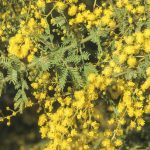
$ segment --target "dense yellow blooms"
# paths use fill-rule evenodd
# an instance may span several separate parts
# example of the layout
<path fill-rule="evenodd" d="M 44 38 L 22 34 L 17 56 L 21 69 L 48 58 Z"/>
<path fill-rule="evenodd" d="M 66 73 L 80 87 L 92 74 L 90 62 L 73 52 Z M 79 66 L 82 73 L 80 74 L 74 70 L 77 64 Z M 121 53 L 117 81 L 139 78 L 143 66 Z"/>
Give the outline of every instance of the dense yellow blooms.
<path fill-rule="evenodd" d="M 44 150 L 90 150 L 94 147 L 98 149 L 107 150 L 115 150 L 120 148 L 124 142 L 122 138 L 127 131 L 134 130 L 140 131 L 146 122 L 144 116 L 146 114 L 150 114 L 150 96 L 148 91 L 150 88 L 150 66 L 148 62 L 150 51 L 150 30 L 145 23 L 149 18 L 148 14 L 150 9 L 150 0 L 147 0 L 144 5 L 141 0 L 130 1 L 128 0 L 118 0 L 112 3 L 103 0 L 100 5 L 94 3 L 91 10 L 85 3 L 75 0 L 66 0 L 62 1 L 58 0 L 37 0 L 24 8 L 17 8 L 21 18 L 18 23 L 18 28 L 13 32 L 10 30 L 14 23 L 10 21 L 5 25 L 5 21 L 0 23 L 0 37 L 2 43 L 7 40 L 7 31 L 10 31 L 7 50 L 9 56 L 14 55 L 29 68 L 28 82 L 30 86 L 33 100 L 29 100 L 25 107 L 31 107 L 34 102 L 39 105 L 39 111 L 42 110 L 38 122 L 39 129 L 42 137 L 48 139 L 47 143 Z M 66 40 L 66 45 L 70 44 L 70 39 L 77 38 L 79 42 L 82 41 L 81 45 L 85 46 L 82 39 L 94 30 L 99 34 L 99 39 L 91 39 L 91 42 L 96 43 L 99 50 L 96 52 L 92 49 L 94 56 L 91 62 L 97 68 L 97 73 L 93 71 L 89 72 L 85 79 L 85 85 L 81 88 L 76 88 L 68 81 L 64 91 L 59 87 L 59 80 L 58 75 L 54 68 L 50 72 L 50 68 L 34 68 L 34 60 L 37 56 L 44 57 L 42 64 L 46 63 L 46 56 L 50 50 L 56 46 L 63 49 L 60 44 L 69 35 L 69 39 Z M 53 31 L 57 33 L 61 38 L 61 42 L 48 44 L 42 41 L 42 35 Z M 5 20 L 11 15 L 9 11 L 0 15 L 0 19 Z M 47 3 L 53 4 L 46 16 L 44 13 Z M 8 120 L 7 125 L 10 125 L 10 116 L 6 117 L 0 118 L 0 122 Z M 80 53 L 86 51 L 86 47 L 83 51 L 77 48 L 74 53 Z M 61 17 L 53 16 L 52 11 L 56 11 Z M 48 52 L 44 51 L 43 45 L 47 46 Z M 48 26 L 52 26 L 52 31 L 47 31 Z M 64 63 L 66 68 L 73 67 L 68 65 Z M 47 41 L 51 41 L 53 37 L 49 37 Z M 126 13 L 121 17 L 122 10 Z M 12 21 L 15 17 L 15 12 L 12 16 Z M 13 111 L 12 116 L 17 115 Z M 62 17 L 65 20 L 61 21 Z M 74 37 L 71 36 L 74 32 Z M 121 19 L 125 16 L 124 20 Z"/>
<path fill-rule="evenodd" d="M 77 11 L 77 6 L 75 5 L 71 5 L 68 11 L 68 15 L 71 16 L 72 16 L 76 15 Z"/>

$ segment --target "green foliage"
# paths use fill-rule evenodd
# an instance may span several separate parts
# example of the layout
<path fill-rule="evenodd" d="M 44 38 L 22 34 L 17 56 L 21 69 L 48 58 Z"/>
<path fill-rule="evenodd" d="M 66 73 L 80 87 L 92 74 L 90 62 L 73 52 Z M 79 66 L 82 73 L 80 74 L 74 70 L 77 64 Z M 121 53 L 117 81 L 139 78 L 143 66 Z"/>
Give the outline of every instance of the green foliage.
<path fill-rule="evenodd" d="M 17 90 L 17 92 L 14 99 L 15 101 L 15 109 L 18 109 L 19 107 L 20 112 L 22 112 L 25 104 L 25 102 L 27 102 L 26 90 L 28 89 L 27 81 L 24 79 L 26 74 L 26 67 L 18 58 L 14 56 L 10 56 L 9 58 L 2 54 L 1 53 L 0 60 L 0 67 L 3 71 L 4 69 L 4 75 L 1 71 L 0 74 L 0 79 L 1 83 L 0 88 L 0 96 L 2 93 L 3 89 L 7 83 L 10 84 L 12 83 L 14 86 L 15 90 Z"/>

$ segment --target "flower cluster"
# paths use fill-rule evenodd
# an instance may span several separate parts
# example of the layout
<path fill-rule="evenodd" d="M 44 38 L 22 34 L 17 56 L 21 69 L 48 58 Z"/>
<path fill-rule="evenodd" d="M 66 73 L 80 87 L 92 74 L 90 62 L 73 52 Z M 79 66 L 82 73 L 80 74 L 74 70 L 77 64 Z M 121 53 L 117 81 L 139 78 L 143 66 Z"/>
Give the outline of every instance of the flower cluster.
<path fill-rule="evenodd" d="M 125 139 L 125 135 L 134 130 L 141 131 L 146 122 L 145 116 L 150 114 L 150 96 L 149 92 L 150 88 L 150 17 L 149 13 L 150 9 L 150 0 L 143 1 L 139 0 L 130 1 L 128 0 L 106 1 L 102 0 L 101 2 L 95 0 L 92 4 L 86 0 L 35 0 L 31 1 L 25 0 L 24 1 L 18 0 L 17 4 L 10 4 L 5 0 L 1 3 L 3 7 L 0 13 L 0 39 L 2 54 L 0 51 L 0 82 L 5 85 L 10 80 L 14 85 L 15 92 L 19 89 L 19 95 L 17 92 L 14 105 L 23 106 L 22 102 L 24 97 L 29 100 L 23 108 L 30 107 L 35 104 L 38 105 L 37 113 L 40 113 L 38 123 L 41 138 L 48 139 L 44 149 L 47 150 L 73 150 L 90 150 L 94 149 L 111 150 L 119 149 L 124 146 Z M 16 116 L 16 111 L 12 110 L 12 115 L 0 119 L 0 122 L 7 120 L 9 126 L 11 116 Z M 1 55 L 13 59 L 8 65 L 6 59 L 1 59 Z M 21 87 L 15 84 L 18 81 Z M 0 84 L 0 95 L 2 90 Z M 27 95 L 23 94 L 28 90 Z M 8 76 L 5 75 L 8 71 Z"/>

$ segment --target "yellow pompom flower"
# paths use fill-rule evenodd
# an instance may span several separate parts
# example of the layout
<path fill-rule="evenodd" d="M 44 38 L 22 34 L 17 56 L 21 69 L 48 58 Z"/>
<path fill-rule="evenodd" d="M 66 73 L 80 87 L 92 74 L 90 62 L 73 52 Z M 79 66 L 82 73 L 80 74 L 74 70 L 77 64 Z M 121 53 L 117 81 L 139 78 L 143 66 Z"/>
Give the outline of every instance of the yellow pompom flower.
<path fill-rule="evenodd" d="M 31 84 L 31 88 L 32 86 L 35 90 L 36 89 L 39 87 L 38 83 L 35 83 L 35 82 Z"/>
<path fill-rule="evenodd" d="M 85 100 L 85 98 L 84 91 L 82 90 L 80 91 L 75 91 L 74 94 L 76 100 L 81 100 L 81 99 Z"/>
<path fill-rule="evenodd" d="M 129 16 L 128 21 L 131 25 L 133 22 L 133 21 L 132 17 L 130 17 Z"/>
<path fill-rule="evenodd" d="M 34 56 L 35 55 L 31 54 L 30 55 L 29 54 L 27 58 L 28 62 L 32 62 Z"/>
<path fill-rule="evenodd" d="M 110 147 L 110 140 L 108 139 L 106 139 L 102 141 L 102 146 L 105 147 Z"/>
<path fill-rule="evenodd" d="M 43 18 L 41 18 L 41 26 L 46 29 L 48 26 L 47 20 Z"/>
<path fill-rule="evenodd" d="M 87 16 L 87 20 L 89 21 L 93 21 L 97 18 L 96 17 L 93 13 L 89 13 Z"/>
<path fill-rule="evenodd" d="M 75 23 L 82 23 L 84 20 L 84 18 L 82 14 L 80 13 L 78 13 L 75 19 Z"/>
<path fill-rule="evenodd" d="M 112 71 L 113 71 L 111 67 L 107 67 L 103 70 L 103 74 L 107 77 L 110 77 L 112 75 Z"/>
<path fill-rule="evenodd" d="M 118 138 L 115 142 L 115 146 L 118 147 L 119 147 L 123 144 L 121 140 L 119 139 Z"/>
<path fill-rule="evenodd" d="M 122 8 L 123 7 L 123 3 L 121 1 L 117 1 L 116 5 L 118 8 Z"/>
<path fill-rule="evenodd" d="M 131 12 L 132 9 L 133 11 L 133 6 L 130 4 L 129 4 L 125 6 L 128 11 Z"/>
<path fill-rule="evenodd" d="M 68 10 L 68 14 L 69 16 L 73 16 L 76 15 L 78 8 L 76 5 L 71 5 Z"/>
<path fill-rule="evenodd" d="M 143 118 L 138 118 L 137 121 L 138 125 L 143 126 L 145 125 L 145 120 L 144 122 Z"/>
<path fill-rule="evenodd" d="M 45 1 L 43 0 L 38 0 L 37 2 L 37 6 L 40 8 L 44 8 L 45 6 Z"/>
<path fill-rule="evenodd" d="M 118 66 L 117 65 L 114 69 L 114 73 L 118 73 L 122 72 L 122 68 Z"/>
<path fill-rule="evenodd" d="M 124 52 L 127 54 L 132 55 L 130 54 L 135 54 L 136 50 L 135 52 L 135 47 L 133 46 L 127 46 L 124 48 Z"/>
<path fill-rule="evenodd" d="M 137 62 L 136 58 L 134 56 L 130 56 L 127 61 L 127 64 L 132 68 L 136 66 Z"/>
<path fill-rule="evenodd" d="M 127 55 L 125 54 L 121 54 L 119 57 L 119 63 L 122 64 L 127 60 Z"/>
<path fill-rule="evenodd" d="M 135 34 L 136 38 L 136 42 L 140 44 L 142 44 L 144 41 L 144 37 L 142 33 L 140 32 L 136 32 Z"/>
<path fill-rule="evenodd" d="M 96 75 L 94 73 L 90 73 L 92 74 L 89 74 L 88 79 L 89 82 L 94 82 L 96 78 Z"/>
<path fill-rule="evenodd" d="M 125 42 L 128 44 L 133 44 L 134 38 L 133 36 L 127 36 L 125 37 L 124 38 Z"/>
<path fill-rule="evenodd" d="M 58 1 L 58 3 L 57 1 L 55 5 L 58 11 L 63 11 L 66 7 L 65 3 L 60 1 Z"/>
<path fill-rule="evenodd" d="M 100 17 L 100 16 L 102 13 L 102 9 L 103 8 L 99 7 L 94 9 L 94 14 L 97 16 L 95 17 Z"/>
<path fill-rule="evenodd" d="M 145 10 L 144 6 L 138 6 L 136 9 L 137 13 L 142 14 L 144 13 L 144 8 Z"/>
<path fill-rule="evenodd" d="M 86 9 L 86 5 L 83 3 L 80 4 L 78 9 L 80 10 L 78 11 L 84 11 Z"/>
<path fill-rule="evenodd" d="M 150 36 L 150 29 L 145 29 L 144 32 L 144 36 L 145 38 L 149 38 Z"/>
<path fill-rule="evenodd" d="M 42 114 L 39 118 L 38 125 L 41 126 L 47 121 L 47 118 L 45 114 Z"/>
<path fill-rule="evenodd" d="M 136 122 L 131 120 L 130 124 L 129 128 L 130 126 L 130 129 L 132 129 L 136 127 Z"/>

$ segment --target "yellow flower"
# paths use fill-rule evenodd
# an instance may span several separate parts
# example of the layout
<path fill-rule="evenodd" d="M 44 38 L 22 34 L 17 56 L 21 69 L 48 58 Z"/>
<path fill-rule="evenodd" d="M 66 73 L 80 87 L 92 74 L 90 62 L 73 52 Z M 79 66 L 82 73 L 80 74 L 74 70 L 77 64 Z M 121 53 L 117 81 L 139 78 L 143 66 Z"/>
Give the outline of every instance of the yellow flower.
<path fill-rule="evenodd" d="M 37 2 L 37 6 L 40 8 L 44 8 L 45 7 L 45 3 L 44 0 L 38 0 Z"/>
<path fill-rule="evenodd" d="M 144 32 L 144 36 L 145 38 L 149 38 L 150 36 L 150 29 L 145 29 Z"/>
<path fill-rule="evenodd" d="M 132 9 L 133 11 L 133 6 L 130 4 L 129 4 L 125 6 L 128 11 L 131 12 Z"/>
<path fill-rule="evenodd" d="M 116 6 L 119 8 L 123 7 L 123 5 L 122 1 L 117 1 Z"/>
<path fill-rule="evenodd" d="M 47 28 L 48 26 L 48 24 L 46 20 L 47 19 L 41 18 L 41 25 L 43 28 Z"/>
<path fill-rule="evenodd" d="M 29 50 L 29 46 L 25 44 L 24 43 L 21 47 L 20 52 L 19 51 L 18 57 L 22 59 L 26 57 L 28 54 Z"/>
<path fill-rule="evenodd" d="M 116 129 L 115 132 L 117 136 L 122 136 L 123 134 L 123 129 Z"/>
<path fill-rule="evenodd" d="M 134 112 L 133 108 L 129 108 L 127 112 L 129 116 L 129 117 L 133 117 L 134 116 Z"/>
<path fill-rule="evenodd" d="M 72 25 L 76 22 L 75 19 L 70 19 L 69 21 L 69 25 Z"/>
<path fill-rule="evenodd" d="M 141 126 L 137 126 L 137 131 L 141 131 L 142 127 Z"/>
<path fill-rule="evenodd" d="M 58 1 L 58 3 L 57 1 L 55 5 L 58 11 L 63 11 L 66 7 L 65 3 L 60 1 Z"/>
<path fill-rule="evenodd" d="M 112 75 L 112 71 L 113 71 L 111 67 L 106 67 L 103 71 L 102 73 L 107 77 L 110 77 Z"/>
<path fill-rule="evenodd" d="M 134 87 L 135 85 L 135 83 L 131 81 L 130 80 L 127 84 L 129 85 L 127 86 Z"/>
<path fill-rule="evenodd" d="M 65 108 L 64 113 L 66 117 L 68 117 L 72 116 L 73 112 L 74 111 L 70 108 Z"/>
<path fill-rule="evenodd" d="M 96 75 L 94 73 L 90 73 L 92 74 L 89 74 L 88 79 L 89 82 L 94 82 L 96 78 Z"/>
<path fill-rule="evenodd" d="M 133 44 L 134 38 L 133 36 L 127 36 L 125 37 L 124 38 L 125 42 L 128 44 Z"/>
<path fill-rule="evenodd" d="M 87 145 L 84 145 L 84 150 L 89 150 L 91 148 Z"/>
<path fill-rule="evenodd" d="M 34 56 L 35 55 L 31 54 L 30 55 L 29 54 L 27 58 L 28 62 L 32 62 Z"/>
<path fill-rule="evenodd" d="M 131 120 L 130 124 L 129 128 L 130 126 L 130 129 L 132 129 L 136 127 L 136 122 Z"/>
<path fill-rule="evenodd" d="M 44 125 L 44 124 L 47 120 L 47 118 L 45 114 L 41 114 L 43 115 L 40 115 L 38 122 L 39 127 L 40 126 Z"/>
<path fill-rule="evenodd" d="M 134 111 L 135 117 L 137 117 L 137 118 L 142 116 L 144 111 L 142 109 L 138 109 Z"/>
<path fill-rule="evenodd" d="M 35 18 L 40 19 L 41 18 L 41 14 L 37 11 L 33 14 L 35 14 Z"/>
<path fill-rule="evenodd" d="M 31 88 L 32 86 L 35 90 L 36 89 L 39 87 L 38 83 L 35 83 L 35 82 L 31 84 Z"/>
<path fill-rule="evenodd" d="M 82 23 L 84 20 L 84 18 L 82 14 L 80 13 L 78 13 L 75 19 L 75 22 L 78 23 Z"/>
<path fill-rule="evenodd" d="M 142 33 L 140 32 L 136 32 L 135 34 L 137 43 L 142 44 L 144 41 L 144 37 Z"/>
<path fill-rule="evenodd" d="M 77 11 L 77 9 L 78 9 L 76 5 L 71 5 L 68 10 L 68 14 L 69 16 L 73 16 L 76 15 Z"/>
<path fill-rule="evenodd" d="M 119 63 L 122 64 L 127 60 L 127 55 L 126 54 L 122 54 L 120 55 L 119 56 Z"/>
<path fill-rule="evenodd" d="M 108 25 L 110 28 L 115 28 L 116 26 L 116 22 L 112 20 L 111 19 Z"/>
<path fill-rule="evenodd" d="M 124 118 L 122 118 L 117 121 L 122 125 L 124 125 L 126 122 Z"/>
<path fill-rule="evenodd" d="M 102 7 L 98 7 L 94 9 L 94 14 L 97 16 L 95 17 L 100 17 L 100 16 L 102 12 Z"/>
<path fill-rule="evenodd" d="M 93 13 L 89 13 L 87 17 L 87 20 L 89 21 L 93 21 L 97 18 L 96 17 Z"/>
<path fill-rule="evenodd" d="M 74 129 L 72 130 L 71 131 L 71 136 L 76 136 L 77 135 L 77 131 Z"/>
<path fill-rule="evenodd" d="M 19 33 L 15 35 L 15 42 L 19 44 L 20 43 L 22 43 L 24 39 L 22 34 Z"/>
<path fill-rule="evenodd" d="M 110 147 L 110 140 L 108 139 L 106 139 L 102 141 L 102 145 L 105 147 Z"/>
<path fill-rule="evenodd" d="M 134 56 L 130 56 L 127 61 L 127 64 L 132 68 L 136 66 L 137 62 L 136 58 Z"/>
<path fill-rule="evenodd" d="M 101 19 L 103 25 L 108 25 L 111 19 L 110 18 L 110 17 L 105 15 L 105 17 L 104 15 Z"/>
<path fill-rule="evenodd" d="M 41 137 L 44 138 L 45 138 L 49 130 L 49 128 L 45 127 L 42 126 L 40 129 Z"/>
<path fill-rule="evenodd" d="M 137 121 L 138 125 L 143 126 L 145 125 L 145 121 L 141 118 L 138 118 Z"/>
<path fill-rule="evenodd" d="M 115 146 L 118 147 L 119 147 L 123 144 L 121 140 L 119 139 L 118 138 L 115 142 Z"/>
<path fill-rule="evenodd" d="M 118 66 L 117 65 L 114 69 L 114 73 L 118 73 L 122 72 L 122 68 Z"/>
<path fill-rule="evenodd" d="M 115 43 L 115 47 L 118 51 L 122 49 L 122 41 L 116 41 Z"/>
<path fill-rule="evenodd" d="M 112 136 L 112 132 L 109 130 L 108 130 L 104 132 L 104 136 L 111 137 Z"/>
<path fill-rule="evenodd" d="M 133 19 L 130 17 L 129 16 L 128 21 L 131 25 L 133 23 Z"/>
<path fill-rule="evenodd" d="M 36 25 L 36 22 L 34 18 L 30 18 L 30 20 L 28 21 L 28 25 L 31 29 L 32 28 Z"/>
<path fill-rule="evenodd" d="M 109 63 L 109 64 L 111 67 L 115 67 L 116 65 L 116 64 L 112 59 Z"/>
<path fill-rule="evenodd" d="M 85 99 L 84 92 L 83 90 L 79 90 L 81 91 L 76 91 L 75 90 L 74 95 L 77 100 L 84 99 Z"/>
<path fill-rule="evenodd" d="M 127 54 L 132 55 L 130 54 L 135 54 L 136 51 L 134 46 L 127 46 L 124 48 L 124 52 Z"/>
<path fill-rule="evenodd" d="M 47 98 L 46 97 L 46 92 L 45 94 L 44 92 L 40 94 L 40 100 Z"/>
<path fill-rule="evenodd" d="M 80 4 L 78 9 L 80 10 L 78 11 L 84 11 L 86 9 L 86 5 L 83 3 Z"/>
<path fill-rule="evenodd" d="M 95 135 L 93 131 L 91 131 L 87 134 L 91 137 L 95 137 L 93 136 Z"/>
<path fill-rule="evenodd" d="M 145 9 L 144 6 L 138 6 L 136 9 L 137 13 L 142 14 L 143 14 Z"/>
<path fill-rule="evenodd" d="M 99 122 L 98 124 L 95 120 L 94 123 L 93 121 L 91 125 L 94 129 L 98 129 L 99 127 Z"/>
<path fill-rule="evenodd" d="M 112 119 L 108 120 L 108 124 L 111 125 L 112 125 L 116 122 L 115 121 L 112 117 Z"/>

